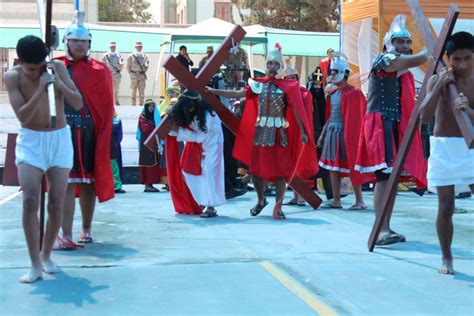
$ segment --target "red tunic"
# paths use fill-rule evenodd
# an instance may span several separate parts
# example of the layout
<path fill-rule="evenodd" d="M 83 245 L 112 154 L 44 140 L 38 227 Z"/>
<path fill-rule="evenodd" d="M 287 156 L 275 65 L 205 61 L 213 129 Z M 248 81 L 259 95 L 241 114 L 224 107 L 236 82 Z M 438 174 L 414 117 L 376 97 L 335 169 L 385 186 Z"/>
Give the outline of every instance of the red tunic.
<path fill-rule="evenodd" d="M 288 146 L 284 147 L 280 146 L 278 136 L 275 141 L 275 146 L 268 147 L 258 146 L 254 146 L 255 125 L 258 114 L 258 101 L 259 95 L 253 93 L 249 87 L 246 88 L 246 106 L 239 127 L 233 151 L 233 156 L 238 160 L 249 166 L 250 171 L 257 169 L 260 173 L 256 175 L 271 181 L 275 181 L 275 175 L 285 177 L 288 182 L 294 174 L 304 179 L 315 175 L 318 171 L 317 158 L 311 121 L 312 115 L 312 107 L 311 96 L 308 92 L 303 97 L 299 82 L 295 80 L 275 79 L 275 83 L 279 88 L 285 92 L 288 106 L 286 116 L 289 123 L 288 132 Z M 301 139 L 301 134 L 293 112 L 293 108 L 301 118 L 304 129 L 310 140 L 303 146 Z M 264 83 L 268 82 L 269 78 L 256 78 L 254 80 Z"/>
<path fill-rule="evenodd" d="M 359 142 L 359 147 L 356 162 L 356 169 L 363 173 L 372 173 L 378 170 L 391 169 L 394 163 L 387 163 L 385 155 L 385 148 L 383 122 L 380 112 L 374 112 L 365 114 L 362 129 L 362 133 Z M 401 106 L 400 121 L 398 125 L 398 144 L 392 144 L 394 153 L 396 154 L 407 129 L 409 120 L 415 105 L 415 95 L 414 78 L 411 72 L 407 72 L 400 77 L 401 95 Z M 423 155 L 422 144 L 420 130 L 417 130 L 407 156 L 404 166 L 405 175 L 408 173 L 412 178 L 405 176 L 405 181 L 415 180 L 418 187 L 426 187 L 426 175 L 427 165 Z"/>
<path fill-rule="evenodd" d="M 99 202 L 104 202 L 114 197 L 114 186 L 110 160 L 110 145 L 114 108 L 113 85 L 112 78 L 109 70 L 106 65 L 92 58 L 78 62 L 73 62 L 67 59 L 66 56 L 56 58 L 68 67 L 72 67 L 72 79 L 88 105 L 95 127 L 95 148 L 94 167 L 95 189 Z"/>
<path fill-rule="evenodd" d="M 352 184 L 356 186 L 373 181 L 373 176 L 362 174 L 354 169 L 355 167 L 357 155 L 359 139 L 361 134 L 363 120 L 366 110 L 367 101 L 361 90 L 349 85 L 348 85 L 341 90 L 341 102 L 340 107 L 343 126 L 344 140 L 347 159 L 341 163 L 336 155 L 336 161 L 325 160 L 321 159 L 319 162 L 330 168 L 334 166 L 334 169 L 341 168 L 348 170 L 350 175 Z M 326 99 L 326 107 L 330 108 L 331 104 L 330 97 Z M 335 93 L 338 90 L 334 90 L 329 96 Z M 338 154 L 339 150 L 336 151 Z"/>

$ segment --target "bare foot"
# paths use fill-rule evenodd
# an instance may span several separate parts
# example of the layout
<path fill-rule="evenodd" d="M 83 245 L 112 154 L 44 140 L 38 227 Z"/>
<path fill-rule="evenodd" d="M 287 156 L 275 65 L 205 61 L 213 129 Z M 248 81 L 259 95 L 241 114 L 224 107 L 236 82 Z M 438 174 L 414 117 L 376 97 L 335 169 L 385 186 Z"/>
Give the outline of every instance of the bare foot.
<path fill-rule="evenodd" d="M 38 280 L 42 279 L 42 271 L 41 267 L 32 267 L 29 272 L 22 276 L 19 281 L 21 282 L 19 283 L 27 283 L 27 284 L 36 282 Z"/>
<path fill-rule="evenodd" d="M 43 267 L 43 271 L 46 273 L 51 274 L 59 273 L 61 271 L 59 267 L 49 258 L 45 259 L 40 256 L 40 259 Z"/>
<path fill-rule="evenodd" d="M 439 273 L 444 274 L 449 274 L 453 275 L 454 274 L 453 261 L 452 259 L 442 259 L 442 264 L 438 271 Z"/>

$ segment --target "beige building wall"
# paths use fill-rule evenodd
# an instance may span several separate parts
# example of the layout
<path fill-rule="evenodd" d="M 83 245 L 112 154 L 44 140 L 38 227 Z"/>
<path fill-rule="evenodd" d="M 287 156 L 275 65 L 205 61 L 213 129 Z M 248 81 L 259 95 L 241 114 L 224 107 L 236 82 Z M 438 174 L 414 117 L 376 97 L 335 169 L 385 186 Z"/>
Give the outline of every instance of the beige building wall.
<path fill-rule="evenodd" d="M 0 0 L 0 24 L 16 24 L 25 25 L 38 23 L 38 15 L 37 0 Z M 53 0 L 53 24 L 58 23 L 66 23 L 71 21 L 74 8 L 74 0 Z M 80 10 L 86 12 L 85 21 L 89 23 L 97 23 L 98 17 L 98 0 L 80 0 Z"/>

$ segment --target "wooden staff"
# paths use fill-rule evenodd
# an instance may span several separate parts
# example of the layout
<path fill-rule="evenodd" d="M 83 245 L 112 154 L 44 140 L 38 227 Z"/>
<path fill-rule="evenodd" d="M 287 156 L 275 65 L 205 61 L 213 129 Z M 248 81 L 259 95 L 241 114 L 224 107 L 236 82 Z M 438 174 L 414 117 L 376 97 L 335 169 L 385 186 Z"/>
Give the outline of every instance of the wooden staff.
<path fill-rule="evenodd" d="M 44 10 L 44 0 L 37 0 L 38 12 L 39 19 L 42 38 L 49 50 L 52 55 L 51 48 L 51 35 L 52 9 L 52 0 L 47 0 L 46 5 L 46 13 Z M 46 179 L 44 175 L 41 184 L 40 209 L 40 236 L 39 241 L 41 250 L 43 237 L 44 235 L 46 199 L 45 200 L 46 183 Z M 48 100 L 49 106 L 51 127 L 54 128 L 56 125 L 56 109 L 54 85 L 53 83 L 49 83 L 47 87 L 48 95 Z M 52 74 L 52 70 L 46 67 L 46 71 L 50 74 Z M 46 56 L 46 62 L 50 62 L 50 56 Z"/>

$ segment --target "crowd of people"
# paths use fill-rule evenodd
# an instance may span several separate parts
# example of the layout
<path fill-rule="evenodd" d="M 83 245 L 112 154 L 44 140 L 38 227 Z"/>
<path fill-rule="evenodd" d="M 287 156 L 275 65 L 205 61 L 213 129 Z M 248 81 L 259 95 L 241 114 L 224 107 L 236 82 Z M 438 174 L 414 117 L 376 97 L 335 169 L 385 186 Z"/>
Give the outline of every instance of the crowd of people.
<path fill-rule="evenodd" d="M 153 184 L 162 183 L 167 185 L 176 212 L 209 218 L 217 216 L 217 208 L 228 199 L 246 193 L 237 182 L 237 170 L 246 170 L 244 178 L 251 180 L 258 199 L 250 211 L 250 216 L 258 216 L 268 204 L 268 186 L 275 187 L 275 203 L 271 214 L 275 220 L 285 220 L 283 205 L 305 205 L 297 191 L 289 202 L 283 202 L 287 186 L 295 177 L 307 180 L 309 187 L 314 188 L 315 178 L 322 177 L 329 202 L 321 207 L 341 210 L 341 177 L 350 177 L 356 195 L 351 210 L 367 209 L 362 193 L 362 185 L 374 183 L 374 208 L 377 217 L 382 213 L 381 202 L 411 115 L 414 109 L 416 96 L 413 76 L 409 69 L 423 64 L 433 58 L 427 50 L 412 54 L 412 36 L 405 27 L 403 17 L 397 16 L 384 40 L 384 50 L 374 60 L 370 74 L 368 96 L 348 82 L 351 70 L 348 61 L 331 49 L 304 87 L 295 68 L 285 66 L 282 47 L 277 44 L 266 56 L 266 77 L 245 79 L 240 74 L 246 70 L 247 57 L 238 45 L 225 69 L 234 69 L 231 88 L 218 73 L 206 88 L 239 117 L 240 123 L 235 137 L 223 124 L 215 109 L 195 91 L 185 89 L 182 85 L 167 88 L 164 100 L 159 104 L 143 97 L 149 62 L 140 42 L 136 42 L 136 51 L 127 58 L 127 68 L 132 81 L 132 105 L 136 105 L 136 88 L 139 92 L 139 105 L 144 105 L 138 121 L 137 135 L 141 184 L 145 185 L 145 192 L 159 192 Z M 66 29 L 64 37 L 65 55 L 46 63 L 49 50 L 39 37 L 29 36 L 19 39 L 17 47 L 18 65 L 5 74 L 5 81 L 12 106 L 21 124 L 16 150 L 16 160 L 20 184 L 23 190 L 23 224 L 32 267 L 19 281 L 30 283 L 42 278 L 42 272 L 55 273 L 60 270 L 51 259 L 51 249 L 72 250 L 93 242 L 91 231 L 96 200 L 101 203 L 113 198 L 115 193 L 124 193 L 121 180 L 121 153 L 122 125 L 115 111 L 123 61 L 112 43 L 102 62 L 90 57 L 91 34 L 83 23 L 83 16 L 78 15 L 76 21 Z M 442 252 L 441 273 L 454 274 L 452 252 L 454 199 L 458 189 L 474 191 L 474 151 L 466 146 L 443 92 L 447 84 L 454 83 L 460 93 L 454 104 L 474 122 L 474 92 L 472 85 L 474 74 L 474 38 L 468 32 L 458 32 L 450 37 L 446 49 L 451 68 L 443 70 L 429 79 L 427 95 L 420 107 L 421 120 L 428 124 L 436 117 L 429 158 L 425 160 L 420 131 L 416 133 L 405 163 L 401 181 L 412 181 L 420 188 L 429 188 L 438 193 L 439 209 L 436 225 Z M 48 222 L 40 250 L 38 221 L 39 193 L 43 174 L 48 182 Z M 406 241 L 405 236 L 392 230 L 390 226 L 391 203 L 376 245 L 386 245 Z M 167 139 L 155 139 L 157 151 L 147 147 L 145 141 L 166 115 L 170 121 Z M 50 83 L 55 87 L 57 117 L 55 127 L 51 126 L 46 88 Z M 82 229 L 77 243 L 73 241 L 72 230 L 76 199 L 78 197 L 82 215 Z M 177 58 L 188 70 L 193 64 L 183 45 Z M 209 46 L 207 54 L 198 66 L 205 67 L 214 52 Z M 46 67 L 52 68 L 54 76 L 44 71 Z"/>

